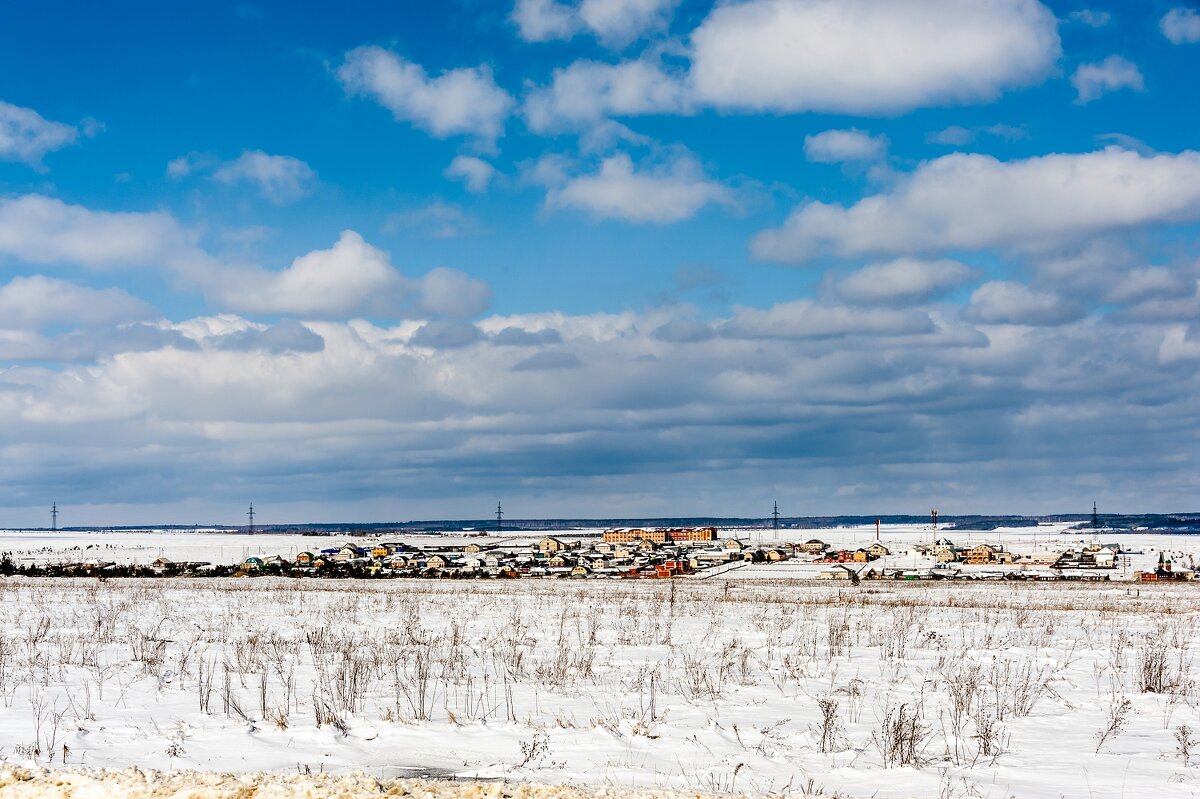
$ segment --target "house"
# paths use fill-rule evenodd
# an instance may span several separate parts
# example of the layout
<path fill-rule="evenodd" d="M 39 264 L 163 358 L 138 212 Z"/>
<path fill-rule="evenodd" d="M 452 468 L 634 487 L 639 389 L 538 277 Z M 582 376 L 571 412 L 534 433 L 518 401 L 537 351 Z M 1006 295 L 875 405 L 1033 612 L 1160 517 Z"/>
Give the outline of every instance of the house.
<path fill-rule="evenodd" d="M 257 571 L 262 569 L 263 565 L 263 559 L 256 556 L 250 556 L 245 559 L 242 564 L 243 569 L 249 571 Z"/>
<path fill-rule="evenodd" d="M 726 539 L 723 545 L 724 549 L 731 552 L 741 552 L 745 547 L 744 543 L 739 540 L 734 538 Z"/>
<path fill-rule="evenodd" d="M 311 565 L 314 558 L 315 557 L 313 553 L 308 551 L 303 551 L 297 554 L 294 561 L 297 566 L 303 567 L 307 567 Z"/>
<path fill-rule="evenodd" d="M 812 554 L 820 554 L 824 552 L 828 549 L 828 545 L 822 541 L 815 538 L 798 545 L 797 549 L 801 552 Z"/>
<path fill-rule="evenodd" d="M 890 550 L 879 542 L 877 541 L 871 544 L 866 548 L 866 552 L 873 558 L 878 558 L 889 555 L 891 554 Z"/>
<path fill-rule="evenodd" d="M 444 569 L 448 564 L 447 560 L 443 555 L 435 554 L 428 557 L 425 561 L 425 569 Z"/>
<path fill-rule="evenodd" d="M 162 574 L 175 568 L 176 564 L 172 561 L 164 557 L 160 557 L 150 563 L 150 569 L 157 574 Z"/>
<path fill-rule="evenodd" d="M 865 563 L 872 559 L 872 557 L 866 549 L 859 548 L 852 553 L 851 561 L 858 563 Z"/>
<path fill-rule="evenodd" d="M 990 564 L 996 562 L 996 554 L 1000 549 L 991 545 L 981 543 L 968 549 L 963 553 L 966 563 L 978 565 L 981 564 Z"/>
<path fill-rule="evenodd" d="M 576 564 L 570 571 L 570 576 L 577 578 L 589 576 L 592 572 L 592 570 L 583 564 Z"/>
<path fill-rule="evenodd" d="M 789 559 L 789 554 L 782 549 L 772 548 L 765 551 L 765 558 L 767 562 L 780 562 Z"/>
<path fill-rule="evenodd" d="M 352 544 L 347 543 L 338 549 L 333 556 L 334 560 L 342 562 L 366 557 L 369 555 L 369 551 Z"/>
<path fill-rule="evenodd" d="M 940 538 L 931 545 L 929 547 L 929 552 L 935 556 L 944 551 L 956 552 L 956 548 L 952 541 L 946 538 Z"/>
<path fill-rule="evenodd" d="M 552 537 L 545 537 L 538 542 L 538 550 L 543 553 L 552 553 L 564 551 L 568 548 L 568 544 L 560 539 Z"/>
<path fill-rule="evenodd" d="M 574 559 L 562 554 L 557 554 L 547 559 L 547 566 L 554 568 L 570 567 L 575 565 Z"/>
<path fill-rule="evenodd" d="M 952 548 L 941 549 L 935 552 L 934 553 L 931 547 L 931 552 L 933 552 L 935 559 L 938 563 L 951 563 L 959 561 L 959 556 L 956 550 Z"/>

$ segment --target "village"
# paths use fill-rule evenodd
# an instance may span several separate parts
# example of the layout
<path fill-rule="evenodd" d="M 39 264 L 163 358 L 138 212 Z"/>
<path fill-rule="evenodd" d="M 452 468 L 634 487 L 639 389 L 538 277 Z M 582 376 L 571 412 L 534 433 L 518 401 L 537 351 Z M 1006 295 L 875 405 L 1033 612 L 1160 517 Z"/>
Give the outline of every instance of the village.
<path fill-rule="evenodd" d="M 716 527 L 624 528 L 537 538 L 476 534 L 465 540 L 422 535 L 419 540 L 355 540 L 283 554 L 262 552 L 249 553 L 234 562 L 175 560 L 163 555 L 148 563 L 121 563 L 98 556 L 35 564 L 14 562 L 10 556 L 0 557 L 0 573 L 34 576 L 168 577 L 175 576 L 253 577 L 271 575 L 295 577 L 473 579 L 564 578 L 568 579 L 761 578 L 833 580 L 855 583 L 867 580 L 1032 580 L 1098 582 L 1114 580 L 1147 582 L 1195 580 L 1196 565 L 1190 556 L 1162 551 L 1151 553 L 1110 542 L 1062 542 L 1037 551 L 1018 551 L 995 541 L 959 544 L 945 536 L 888 547 L 878 535 L 861 545 L 832 545 L 818 538 L 792 542 L 755 542 L 752 537 L 723 535 Z"/>

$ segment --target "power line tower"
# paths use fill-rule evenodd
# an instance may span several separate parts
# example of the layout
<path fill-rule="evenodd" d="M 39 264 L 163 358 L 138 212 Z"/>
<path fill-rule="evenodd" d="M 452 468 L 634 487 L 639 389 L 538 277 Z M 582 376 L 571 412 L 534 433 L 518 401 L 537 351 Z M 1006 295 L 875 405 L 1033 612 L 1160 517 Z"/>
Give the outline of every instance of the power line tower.
<path fill-rule="evenodd" d="M 57 526 L 58 512 L 56 502 L 52 503 L 52 532 L 57 532 Z"/>
<path fill-rule="evenodd" d="M 1095 500 L 1093 504 L 1092 523 L 1092 529 L 1098 529 L 1100 525 L 1098 516 L 1097 505 Z"/>
<path fill-rule="evenodd" d="M 938 509 L 931 509 L 931 538 L 936 541 L 938 520 L 939 513 Z"/>
<path fill-rule="evenodd" d="M 773 530 L 778 532 L 779 526 L 780 513 L 779 513 L 777 501 L 775 501 L 773 510 L 772 514 Z"/>
<path fill-rule="evenodd" d="M 496 516 L 496 530 L 498 534 L 501 531 L 502 527 L 503 510 L 500 502 L 498 502 L 495 514 Z"/>
<path fill-rule="evenodd" d="M 255 514 L 253 503 L 251 502 L 247 513 L 248 521 L 248 529 L 247 527 L 248 534 L 253 534 L 255 528 L 254 524 Z"/>

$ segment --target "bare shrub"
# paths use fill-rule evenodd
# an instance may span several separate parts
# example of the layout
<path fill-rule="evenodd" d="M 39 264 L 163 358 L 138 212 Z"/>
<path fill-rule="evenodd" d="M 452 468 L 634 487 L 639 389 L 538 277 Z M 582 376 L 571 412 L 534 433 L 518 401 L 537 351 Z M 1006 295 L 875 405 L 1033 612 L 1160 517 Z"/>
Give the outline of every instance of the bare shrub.
<path fill-rule="evenodd" d="M 872 734 L 872 741 L 879 751 L 885 768 L 910 766 L 919 767 L 925 763 L 924 748 L 930 734 L 930 727 L 922 722 L 922 713 L 919 705 L 913 708 L 906 704 L 902 704 L 896 709 L 887 710 L 879 726 Z"/>
<path fill-rule="evenodd" d="M 1133 702 L 1126 697 L 1114 697 L 1108 708 L 1105 724 L 1097 734 L 1097 743 L 1095 751 L 1098 753 L 1104 744 L 1122 733 L 1126 728 L 1133 709 Z"/>

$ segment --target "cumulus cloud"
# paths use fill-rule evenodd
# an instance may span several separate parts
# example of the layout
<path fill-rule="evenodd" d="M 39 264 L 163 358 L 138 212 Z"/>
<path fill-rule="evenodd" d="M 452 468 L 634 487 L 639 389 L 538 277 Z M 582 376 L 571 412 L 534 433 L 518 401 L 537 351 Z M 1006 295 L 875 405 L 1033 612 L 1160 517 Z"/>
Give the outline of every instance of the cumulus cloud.
<path fill-rule="evenodd" d="M 154 319 L 159 315 L 151 306 L 120 289 L 94 289 L 40 275 L 17 277 L 0 288 L 0 328 L 13 329 L 29 328 L 36 329 L 54 325 L 89 326 Z"/>
<path fill-rule="evenodd" d="M 447 71 L 436 77 L 429 77 L 421 66 L 408 61 L 396 54 L 374 45 L 350 50 L 336 73 L 347 93 L 367 96 L 390 110 L 396 119 L 407 121 L 439 138 L 457 135 L 469 135 L 490 143 L 503 134 L 504 124 L 514 103 L 510 95 L 498 86 L 488 66 L 458 68 Z"/>
<path fill-rule="evenodd" d="M 694 319 L 674 319 L 655 328 L 651 334 L 654 339 L 672 343 L 686 343 L 706 341 L 714 337 L 715 333 L 710 325 Z"/>
<path fill-rule="evenodd" d="M 574 7 L 552 0 L 517 0 L 511 15 L 511 20 L 515 24 L 522 39 L 531 42 L 541 42 L 559 39 L 568 39 L 573 36 L 578 26 L 578 20 Z"/>
<path fill-rule="evenodd" d="M 414 332 L 408 342 L 414 346 L 436 349 L 455 349 L 469 346 L 483 340 L 484 336 L 482 332 L 476 325 L 466 322 L 443 320 L 436 320 L 424 324 Z"/>
<path fill-rule="evenodd" d="M 1010 281 L 991 281 L 981 286 L 973 292 L 969 304 L 964 310 L 964 317 L 971 321 L 986 324 L 1045 325 L 1059 325 L 1081 318 L 1084 314 L 1084 309 L 1074 302 L 1067 301 L 1052 292 L 1036 291 L 1022 284 Z"/>
<path fill-rule="evenodd" d="M 515 326 L 506 326 L 490 336 L 491 343 L 495 346 L 527 347 L 542 346 L 562 342 L 562 337 L 558 330 L 550 328 L 533 331 Z"/>
<path fill-rule="evenodd" d="M 481 193 L 486 191 L 496 172 L 495 168 L 488 162 L 477 157 L 469 156 L 457 156 L 451 162 L 443 174 L 450 178 L 462 181 L 468 190 L 475 193 Z"/>
<path fill-rule="evenodd" d="M 684 85 L 677 76 L 665 70 L 657 60 L 646 58 L 613 64 L 582 60 L 554 72 L 550 85 L 533 90 L 526 98 L 523 111 L 527 123 L 534 132 L 543 133 L 595 126 L 607 117 L 656 113 L 684 113 L 691 109 L 691 101 Z"/>
<path fill-rule="evenodd" d="M 1200 42 L 1200 14 L 1195 9 L 1184 7 L 1177 7 L 1168 11 L 1160 20 L 1160 29 L 1165 37 L 1175 44 L 1187 44 Z"/>
<path fill-rule="evenodd" d="M 701 165 L 689 156 L 681 156 L 663 164 L 640 170 L 636 168 L 628 154 L 618 154 L 603 160 L 597 173 L 569 178 L 563 185 L 551 189 L 547 197 L 547 206 L 555 208 L 571 208 L 585 211 L 600 219 L 617 219 L 638 223 L 669 224 L 689 218 L 709 204 L 733 204 L 733 193 L 728 187 L 705 176 Z"/>
<path fill-rule="evenodd" d="M 742 3 L 718 5 L 693 34 L 691 79 L 697 99 L 718 108 L 754 111 L 813 111 L 862 114 L 896 113 L 924 106 L 992 100 L 1005 89 L 1034 84 L 1048 75 L 1061 53 L 1054 15 L 1037 0 L 1000 0 L 993 2 L 946 0 L 878 3 L 867 0 L 751 0 Z"/>
<path fill-rule="evenodd" d="M 1174 506 L 1195 494 L 1192 460 L 1172 460 L 1194 452 L 1200 373 L 1191 367 L 1200 352 L 1187 322 L 1124 321 L 1111 315 L 1055 325 L 987 323 L 982 333 L 941 305 L 924 313 L 884 307 L 870 311 L 815 301 L 791 301 L 696 322 L 718 332 L 711 337 L 654 335 L 673 320 L 693 318 L 693 309 L 655 309 L 617 314 L 499 316 L 471 325 L 444 322 L 422 329 L 418 323 L 304 322 L 324 345 L 234 346 L 226 337 L 257 325 L 231 316 L 179 321 L 164 334 L 144 325 L 129 334 L 144 344 L 86 363 L 10 364 L 0 396 L 0 432 L 23 456 L 2 475 L 15 493 L 70 482 L 77 502 L 142 503 L 150 483 L 159 502 L 211 508 L 230 506 L 230 484 L 280 485 L 264 503 L 307 502 L 289 507 L 304 518 L 341 518 L 360 496 L 382 503 L 401 492 L 404 504 L 373 510 L 370 518 L 435 517 L 501 490 L 535 515 L 556 515 L 538 497 L 566 492 L 562 515 L 601 515 L 616 504 L 634 514 L 675 513 L 703 495 L 720 508 L 770 507 L 772 479 L 802 487 L 795 501 L 818 512 L 854 512 L 866 502 L 921 508 L 948 490 L 969 508 L 998 513 L 1016 495 L 1030 512 L 1055 512 L 1074 506 L 1068 495 L 1101 482 L 1126 501 Z M 557 329 L 561 340 L 529 343 L 530 351 L 499 349 L 492 338 L 510 327 L 528 333 Z M 85 476 L 95 463 L 89 445 L 130 479 L 92 489 Z M 867 498 L 831 499 L 840 484 L 872 485 Z M 540 370 L 513 367 L 537 352 L 558 353 L 533 360 Z"/>
<path fill-rule="evenodd" d="M 316 179 L 316 173 L 303 161 L 289 156 L 271 155 L 260 150 L 244 151 L 238 158 L 222 165 L 213 174 L 213 179 L 224 184 L 249 183 L 254 185 L 263 197 L 277 204 L 286 204 L 308 196 Z M 169 164 L 168 173 L 172 170 Z"/>
<path fill-rule="evenodd" d="M 822 339 L 852 336 L 915 335 L 931 333 L 936 329 L 928 314 L 920 311 L 882 309 L 866 314 L 855 308 L 823 304 L 809 300 L 797 300 L 776 305 L 768 309 L 741 308 L 719 329 L 723 336 L 735 338 L 792 339 Z"/>
<path fill-rule="evenodd" d="M 29 194 L 12 198 L 0 198 L 0 254 L 35 264 L 71 264 L 100 269 L 134 266 L 179 265 L 202 255 L 195 245 L 195 236 L 180 225 L 170 214 L 163 212 L 116 212 L 98 211 L 41 195 Z"/>
<path fill-rule="evenodd" d="M 77 141 L 80 132 L 73 126 L 47 120 L 34 110 L 0 101 L 0 160 L 16 161 L 37 166 L 47 153 L 71 145 Z"/>
<path fill-rule="evenodd" d="M 888 140 L 886 136 L 875 136 L 857 129 L 836 129 L 806 136 L 804 142 L 805 153 L 808 160 L 823 163 L 831 163 L 861 161 L 876 161 L 881 159 L 887 154 Z"/>
<path fill-rule="evenodd" d="M 324 339 L 302 323 L 292 320 L 287 320 L 274 325 L 249 325 L 242 329 L 213 337 L 206 342 L 221 350 L 246 351 L 259 351 L 275 354 L 321 352 L 324 348 Z"/>
<path fill-rule="evenodd" d="M 422 312 L 440 316 L 471 317 L 479 314 L 486 310 L 490 303 L 492 292 L 490 286 L 483 281 L 473 278 L 458 270 L 443 267 L 439 267 L 432 270 L 417 282 L 418 307 Z"/>
<path fill-rule="evenodd" d="M 582 60 L 556 71 L 549 85 L 528 91 L 523 111 L 528 125 L 537 133 L 586 128 L 610 117 L 649 114 L 689 114 L 705 108 L 738 112 L 827 112 L 857 114 L 894 114 L 920 107 L 990 101 L 1006 89 L 1035 84 L 1051 73 L 1061 52 L 1055 16 L 1037 0 L 947 0 L 876 3 L 869 0 L 748 0 L 738 3 L 718 4 L 696 29 L 685 49 L 666 47 L 649 51 L 636 59 L 611 64 Z M 560 25 L 565 5 L 530 1 L 544 24 L 537 31 L 570 31 Z M 683 57 L 664 67 L 663 56 L 667 52 Z"/>
<path fill-rule="evenodd" d="M 850 304 L 900 306 L 921 303 L 963 286 L 975 278 L 977 271 L 957 261 L 947 259 L 930 261 L 911 258 L 901 258 L 889 262 L 870 265 L 851 274 L 837 283 L 834 290 L 837 296 Z"/>
<path fill-rule="evenodd" d="M 297 258 L 286 269 L 275 271 L 258 268 L 229 268 L 213 275 L 205 290 L 222 307 L 246 313 L 300 316 L 311 318 L 344 318 L 360 315 L 396 318 L 407 313 L 426 315 L 471 316 L 485 310 L 490 298 L 490 287 L 454 269 L 438 268 L 421 278 L 408 278 L 393 266 L 387 253 L 369 244 L 355 231 L 344 231 L 331 249 L 313 251 Z"/>
<path fill-rule="evenodd" d="M 511 16 L 522 39 L 533 42 L 539 42 L 557 39 L 569 39 L 582 29 L 594 34 L 602 43 L 611 46 L 623 46 L 652 31 L 664 29 L 679 0 L 585 0 L 572 4 L 549 0 L 517 0 Z"/>
<path fill-rule="evenodd" d="M 518 362 L 512 366 L 512 371 L 523 372 L 529 372 L 546 371 L 581 368 L 583 364 L 577 356 L 570 352 L 552 351 L 543 351 L 534 354 Z"/>
<path fill-rule="evenodd" d="M 1117 55 L 1110 55 L 1101 62 L 1081 64 L 1072 75 L 1071 81 L 1077 92 L 1076 104 L 1085 104 L 1093 101 L 1106 94 L 1123 88 L 1144 91 L 1144 80 L 1137 66 L 1124 57 Z"/>
<path fill-rule="evenodd" d="M 760 232 L 751 243 L 757 257 L 786 262 L 804 262 L 824 253 L 845 257 L 876 253 L 900 254 L 954 249 L 1015 248 L 1058 242 L 1155 223 L 1181 221 L 1200 217 L 1200 152 L 1147 156 L 1113 147 L 1087 154 L 1056 154 L 1005 162 L 986 155 L 956 153 L 924 163 L 888 191 L 864 198 L 850 207 L 813 201 L 796 208 L 781 227 Z"/>

